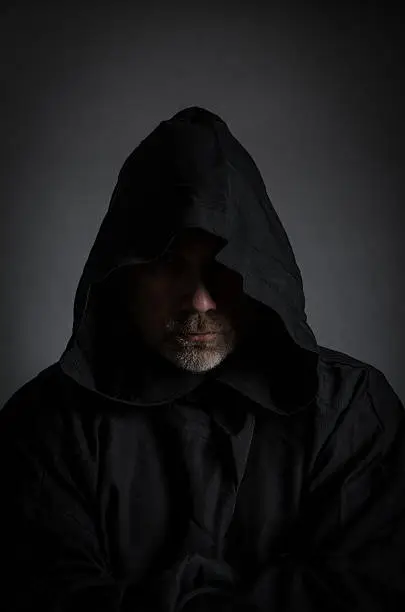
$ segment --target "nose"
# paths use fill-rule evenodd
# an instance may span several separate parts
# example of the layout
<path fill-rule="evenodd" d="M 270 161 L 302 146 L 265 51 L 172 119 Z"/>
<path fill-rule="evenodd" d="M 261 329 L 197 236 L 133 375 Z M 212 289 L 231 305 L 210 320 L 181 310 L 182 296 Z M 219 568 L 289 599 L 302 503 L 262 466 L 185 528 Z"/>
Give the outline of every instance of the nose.
<path fill-rule="evenodd" d="M 217 308 L 216 304 L 205 285 L 201 280 L 197 286 L 192 296 L 192 304 L 194 309 L 201 312 L 205 312 L 209 310 L 212 310 Z"/>

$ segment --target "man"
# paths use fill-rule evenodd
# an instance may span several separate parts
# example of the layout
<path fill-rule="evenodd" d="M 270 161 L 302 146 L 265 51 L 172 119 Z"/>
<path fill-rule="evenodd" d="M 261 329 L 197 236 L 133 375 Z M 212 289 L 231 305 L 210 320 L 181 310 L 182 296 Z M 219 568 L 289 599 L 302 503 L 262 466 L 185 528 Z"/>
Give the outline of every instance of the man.
<path fill-rule="evenodd" d="M 288 238 L 268 196 L 258 169 L 222 119 L 205 109 L 187 108 L 157 126 L 124 162 L 107 212 L 85 266 L 75 297 L 73 333 L 60 359 L 15 392 L 0 413 L 0 557 L 3 562 L 1 611 L 191 612 L 208 610 L 294 612 L 402 611 L 405 602 L 405 409 L 381 371 L 344 353 L 319 346 L 307 322 L 302 279 Z"/>

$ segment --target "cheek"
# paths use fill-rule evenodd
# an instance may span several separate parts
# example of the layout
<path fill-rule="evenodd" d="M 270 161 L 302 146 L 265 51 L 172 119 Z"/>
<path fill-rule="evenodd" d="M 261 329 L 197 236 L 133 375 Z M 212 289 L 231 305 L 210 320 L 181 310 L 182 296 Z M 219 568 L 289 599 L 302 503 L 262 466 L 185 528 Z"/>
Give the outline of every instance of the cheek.
<path fill-rule="evenodd" d="M 146 283 L 142 286 L 140 286 L 135 298 L 135 302 L 137 306 L 136 310 L 141 320 L 149 326 L 157 326 L 165 324 L 170 310 L 170 301 L 168 298 L 168 291 L 166 286 L 162 284 L 152 284 Z"/>
<path fill-rule="evenodd" d="M 219 276 L 215 280 L 215 291 L 218 303 L 228 310 L 233 310 L 238 308 L 240 303 L 243 299 L 244 294 L 243 291 L 243 279 L 238 273 L 227 273 Z"/>
<path fill-rule="evenodd" d="M 248 300 L 247 296 L 244 292 L 243 281 L 243 277 L 236 273 L 231 273 L 222 279 L 218 297 L 218 308 L 226 314 L 226 315 L 236 327 L 245 326 L 248 313 Z"/>

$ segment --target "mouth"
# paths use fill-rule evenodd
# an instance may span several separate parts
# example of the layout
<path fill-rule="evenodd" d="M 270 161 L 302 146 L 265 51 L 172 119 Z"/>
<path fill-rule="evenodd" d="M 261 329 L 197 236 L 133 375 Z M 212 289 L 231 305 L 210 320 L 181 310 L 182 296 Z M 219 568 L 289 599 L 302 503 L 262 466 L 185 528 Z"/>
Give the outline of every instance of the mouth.
<path fill-rule="evenodd" d="M 206 342 L 211 341 L 216 339 L 216 338 L 219 334 L 216 332 L 206 332 L 204 333 L 203 333 L 184 334 L 180 336 L 182 339 L 191 342 Z"/>

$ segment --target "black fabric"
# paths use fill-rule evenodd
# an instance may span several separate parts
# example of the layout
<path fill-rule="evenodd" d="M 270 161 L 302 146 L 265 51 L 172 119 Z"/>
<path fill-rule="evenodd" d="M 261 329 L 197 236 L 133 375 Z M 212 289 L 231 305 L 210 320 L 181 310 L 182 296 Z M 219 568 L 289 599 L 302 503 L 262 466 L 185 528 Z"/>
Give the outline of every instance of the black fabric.
<path fill-rule="evenodd" d="M 123 165 L 106 214 L 84 268 L 75 297 L 72 334 L 60 359 L 22 386 L 0 411 L 0 517 L 1 609 L 7 612 L 133 611 L 190 612 L 205 611 L 378 612 L 402 610 L 405 603 L 405 424 L 404 407 L 381 371 L 351 356 L 319 345 L 307 322 L 302 279 L 289 240 L 268 196 L 257 166 L 219 116 L 197 107 L 186 109 L 161 124 L 134 150 Z M 246 304 L 258 325 L 219 366 L 205 373 L 184 372 L 144 347 L 135 334 L 128 334 L 118 306 L 125 305 L 125 276 L 130 267 L 156 258 L 179 231 L 196 225 L 224 239 L 216 260 L 242 275 Z"/>

